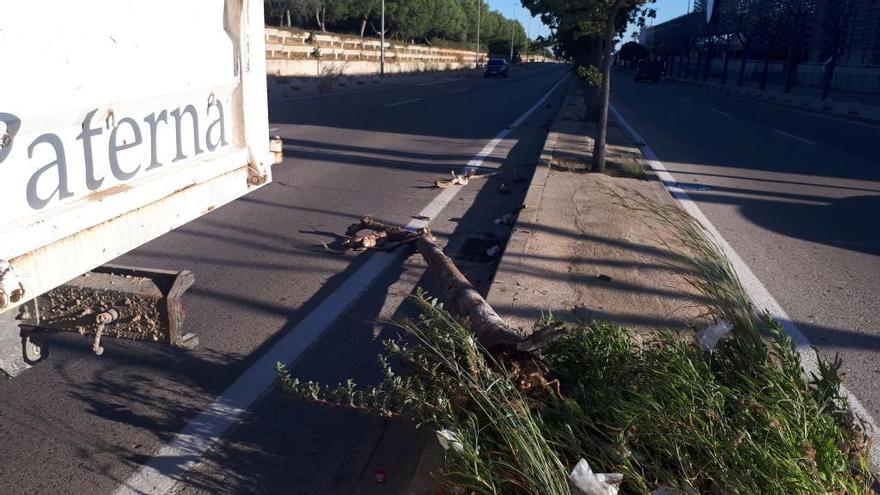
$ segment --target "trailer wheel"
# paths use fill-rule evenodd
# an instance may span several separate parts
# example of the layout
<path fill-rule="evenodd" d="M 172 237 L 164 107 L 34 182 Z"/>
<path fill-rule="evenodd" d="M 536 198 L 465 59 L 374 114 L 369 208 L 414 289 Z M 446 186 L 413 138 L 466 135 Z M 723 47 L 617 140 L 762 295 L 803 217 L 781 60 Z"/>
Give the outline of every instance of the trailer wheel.
<path fill-rule="evenodd" d="M 40 339 L 34 339 L 30 334 L 22 335 L 22 346 L 24 361 L 32 366 L 47 358 L 49 354 L 49 349 L 45 342 Z"/>

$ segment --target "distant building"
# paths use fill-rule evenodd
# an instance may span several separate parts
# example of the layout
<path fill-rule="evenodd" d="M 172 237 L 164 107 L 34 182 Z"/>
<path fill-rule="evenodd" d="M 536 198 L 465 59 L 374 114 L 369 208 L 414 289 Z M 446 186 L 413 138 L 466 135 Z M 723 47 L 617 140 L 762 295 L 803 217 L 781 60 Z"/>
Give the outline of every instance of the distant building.
<path fill-rule="evenodd" d="M 652 55 L 666 60 L 673 70 L 676 63 L 690 71 L 695 64 L 704 63 L 699 70 L 710 78 L 737 76 L 741 69 L 747 82 L 764 78 L 768 84 L 780 84 L 786 64 L 793 59 L 796 70 L 797 85 L 819 87 L 825 65 L 831 61 L 835 45 L 839 46 L 832 86 L 837 90 L 880 94 L 880 0 L 710 0 L 699 10 L 641 30 L 638 39 L 652 51 Z"/>

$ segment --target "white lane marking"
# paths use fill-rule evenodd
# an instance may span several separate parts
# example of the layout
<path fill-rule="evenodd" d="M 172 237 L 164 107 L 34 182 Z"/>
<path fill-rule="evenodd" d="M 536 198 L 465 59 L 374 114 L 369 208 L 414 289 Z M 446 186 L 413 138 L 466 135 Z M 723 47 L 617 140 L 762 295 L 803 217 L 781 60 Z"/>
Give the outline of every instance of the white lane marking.
<path fill-rule="evenodd" d="M 415 99 L 406 100 L 399 102 L 384 105 L 384 107 L 392 107 L 416 102 L 421 101 L 424 99 L 422 98 L 413 98 Z"/>
<path fill-rule="evenodd" d="M 683 102 L 686 103 L 690 103 L 692 102 L 688 99 L 684 97 L 679 97 L 678 99 Z"/>
<path fill-rule="evenodd" d="M 880 123 L 874 123 L 854 120 L 848 118 L 822 114 L 815 111 L 804 110 L 780 104 L 773 104 L 777 107 L 789 111 L 809 115 L 816 117 L 859 126 L 875 128 L 880 128 Z M 769 101 L 764 103 L 772 104 Z"/>
<path fill-rule="evenodd" d="M 626 129 L 637 143 L 650 165 L 656 172 L 658 177 L 667 187 L 672 195 L 689 214 L 702 224 L 705 229 L 726 255 L 735 271 L 745 291 L 756 307 L 766 309 L 771 316 L 780 322 L 785 332 L 792 337 L 801 358 L 801 364 L 808 377 L 812 373 L 818 374 L 818 358 L 813 346 L 763 284 L 734 249 L 724 238 L 686 191 L 669 186 L 678 182 L 659 159 L 655 153 L 634 128 L 630 126 L 614 106 L 610 104 L 609 109 L 613 114 L 618 123 Z M 846 394 L 851 411 L 864 422 L 867 434 L 874 438 L 880 431 L 874 419 L 854 394 L 841 385 L 841 393 Z M 870 450 L 871 470 L 875 476 L 880 475 L 880 442 L 874 441 Z"/>
<path fill-rule="evenodd" d="M 277 362 L 289 363 L 295 360 L 321 336 L 400 255 L 402 251 L 391 253 L 374 252 L 366 262 L 252 365 L 209 406 L 188 423 L 171 441 L 162 446 L 154 456 L 115 491 L 113 495 L 150 494 L 164 494 L 170 491 L 178 480 L 197 463 L 208 448 L 220 441 L 222 436 L 274 383 L 276 376 L 275 366 Z M 565 75 L 534 105 L 527 110 L 512 124 L 501 131 L 477 154 L 466 165 L 463 173 L 478 168 L 509 133 L 533 113 L 569 76 Z M 442 190 L 418 215 L 425 218 L 435 218 L 455 196 L 462 186 L 453 186 Z M 413 219 L 405 227 L 412 230 L 427 226 L 430 221 Z"/>
<path fill-rule="evenodd" d="M 723 111 L 719 109 L 714 108 L 710 108 L 710 110 L 720 115 L 730 117 L 731 115 L 730 113 Z"/>
<path fill-rule="evenodd" d="M 817 147 L 818 143 L 784 131 L 775 128 L 771 128 L 771 131 L 802 142 Z"/>
<path fill-rule="evenodd" d="M 471 88 L 461 88 L 463 89 L 456 90 L 451 92 L 451 94 L 461 93 L 469 90 Z"/>
<path fill-rule="evenodd" d="M 336 96 L 359 94 L 387 91 L 404 88 L 412 88 L 418 86 L 418 84 L 396 84 L 390 81 L 386 86 L 373 88 L 369 88 L 341 91 L 335 91 L 327 93 L 310 95 L 295 96 L 275 98 L 269 98 L 267 103 L 277 103 L 290 101 L 312 99 Z"/>

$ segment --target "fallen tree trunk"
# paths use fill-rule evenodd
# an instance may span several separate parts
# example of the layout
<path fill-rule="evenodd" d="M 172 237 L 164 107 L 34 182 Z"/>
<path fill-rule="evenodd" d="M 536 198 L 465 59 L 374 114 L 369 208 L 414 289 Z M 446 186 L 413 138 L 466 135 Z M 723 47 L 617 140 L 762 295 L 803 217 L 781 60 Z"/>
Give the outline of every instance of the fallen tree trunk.
<path fill-rule="evenodd" d="M 412 243 L 428 264 L 429 269 L 436 273 L 441 283 L 444 299 L 450 311 L 468 320 L 477 340 L 486 348 L 493 351 L 505 348 L 516 349 L 523 343 L 525 336 L 507 324 L 474 288 L 453 262 L 436 243 L 429 230 L 424 229 L 414 232 L 398 227 L 386 225 L 369 217 L 363 217 L 360 222 L 349 227 L 346 232 L 349 237 L 344 243 L 345 247 L 352 249 L 365 249 L 379 246 L 385 243 L 403 244 Z M 363 230 L 373 231 L 369 234 L 359 235 Z"/>

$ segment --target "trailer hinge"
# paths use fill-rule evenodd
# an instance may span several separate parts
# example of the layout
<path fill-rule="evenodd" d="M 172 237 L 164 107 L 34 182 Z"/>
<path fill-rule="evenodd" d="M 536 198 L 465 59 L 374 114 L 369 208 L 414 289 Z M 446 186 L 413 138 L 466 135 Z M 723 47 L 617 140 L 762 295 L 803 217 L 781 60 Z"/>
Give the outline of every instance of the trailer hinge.
<path fill-rule="evenodd" d="M 282 163 L 283 159 L 283 142 L 280 136 L 275 136 L 270 139 L 270 144 L 269 148 L 273 156 L 274 164 L 278 165 Z"/>
<path fill-rule="evenodd" d="M 22 299 L 25 293 L 24 287 L 15 273 L 9 261 L 5 260 L 0 260 L 0 309 L 7 307 L 11 303 L 16 303 Z"/>
<path fill-rule="evenodd" d="M 252 186 L 261 186 L 265 184 L 268 180 L 268 175 L 259 168 L 253 165 L 248 165 L 248 183 Z"/>

